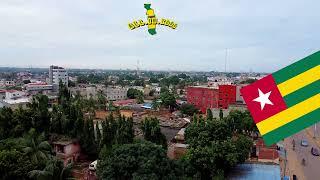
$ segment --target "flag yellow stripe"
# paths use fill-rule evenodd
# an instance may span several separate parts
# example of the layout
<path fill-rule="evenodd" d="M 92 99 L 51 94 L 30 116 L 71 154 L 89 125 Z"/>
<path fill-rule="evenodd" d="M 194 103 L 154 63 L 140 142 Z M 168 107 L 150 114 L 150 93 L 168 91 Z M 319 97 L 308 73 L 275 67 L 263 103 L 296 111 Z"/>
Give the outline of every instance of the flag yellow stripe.
<path fill-rule="evenodd" d="M 261 135 L 263 135 L 276 129 L 284 125 L 293 121 L 298 118 L 303 116 L 308 113 L 320 108 L 320 94 L 318 94 L 314 96 L 299 103 L 268 118 L 258 123 L 257 122 L 257 126 Z"/>
<path fill-rule="evenodd" d="M 278 85 L 277 86 L 282 96 L 285 96 L 301 88 L 318 80 L 320 80 L 320 65 L 318 65 L 286 81 L 281 83 Z"/>

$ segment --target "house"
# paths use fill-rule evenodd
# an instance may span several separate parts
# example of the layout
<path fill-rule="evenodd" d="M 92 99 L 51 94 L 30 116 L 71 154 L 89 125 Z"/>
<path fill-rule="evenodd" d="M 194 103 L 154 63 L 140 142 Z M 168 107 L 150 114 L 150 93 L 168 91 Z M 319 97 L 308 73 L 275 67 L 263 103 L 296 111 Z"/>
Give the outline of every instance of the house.
<path fill-rule="evenodd" d="M 26 108 L 26 105 L 30 102 L 30 98 L 26 96 L 25 92 L 14 90 L 6 90 L 5 93 L 5 99 L 3 99 L 2 103 L 5 107 L 9 107 L 13 109 L 16 109 L 20 107 L 21 106 L 22 108 Z"/>
<path fill-rule="evenodd" d="M 136 104 L 136 100 L 134 99 L 126 99 L 128 100 L 123 100 L 115 101 L 114 100 L 113 105 L 118 107 L 125 106 L 129 106 L 135 104 Z"/>
<path fill-rule="evenodd" d="M 108 87 L 103 90 L 103 91 L 106 96 L 107 100 L 110 101 L 123 100 L 127 98 L 127 93 L 128 89 L 123 87 Z"/>
<path fill-rule="evenodd" d="M 256 141 L 255 145 L 256 149 L 256 156 L 258 157 L 258 161 L 263 162 L 270 162 L 274 163 L 279 164 L 279 153 L 278 153 L 276 144 L 274 144 L 268 147 L 265 144 L 262 138 L 260 138 Z"/>
<path fill-rule="evenodd" d="M 65 141 L 59 141 L 53 142 L 54 149 L 54 153 L 55 151 L 57 157 L 61 159 L 64 163 L 65 166 L 70 163 L 77 162 L 77 161 L 79 158 L 81 150 L 80 145 L 78 141 L 74 141 L 69 140 Z"/>
<path fill-rule="evenodd" d="M 196 86 L 191 86 L 187 88 L 187 102 L 194 105 L 198 108 L 199 108 L 202 113 L 206 113 L 207 108 L 208 109 L 217 108 L 228 109 L 229 105 L 235 104 L 236 102 L 236 86 L 234 85 L 218 85 L 218 87 Z"/>
<path fill-rule="evenodd" d="M 25 90 L 30 94 L 45 93 L 45 94 L 50 93 L 51 93 L 53 89 L 53 85 L 48 85 L 47 83 L 43 82 L 37 82 L 33 83 L 29 83 L 24 86 Z"/>

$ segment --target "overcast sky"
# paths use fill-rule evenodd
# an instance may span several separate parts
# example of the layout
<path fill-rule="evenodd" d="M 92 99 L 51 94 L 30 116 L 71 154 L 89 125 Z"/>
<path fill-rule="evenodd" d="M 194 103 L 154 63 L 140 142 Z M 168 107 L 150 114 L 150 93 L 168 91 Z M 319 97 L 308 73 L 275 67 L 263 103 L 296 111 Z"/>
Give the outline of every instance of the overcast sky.
<path fill-rule="evenodd" d="M 52 64 L 73 68 L 135 69 L 138 60 L 140 60 L 142 69 L 155 70 L 185 70 L 224 71 L 225 48 L 228 48 L 227 65 L 227 71 L 240 71 L 273 72 L 310 54 L 320 50 L 320 0 L 271 0 L 265 1 L 243 0 L 171 0 L 151 1 L 133 0 L 135 1 L 111 0 L 0 0 L 0 66 L 31 67 L 46 67 Z M 137 19 L 146 19 L 144 6 L 143 3 L 150 2 L 158 18 L 169 18 L 178 23 L 178 29 L 174 30 L 158 25 L 156 35 L 152 36 L 147 33 L 147 27 L 139 28 L 132 31 L 128 29 L 128 22 Z"/>

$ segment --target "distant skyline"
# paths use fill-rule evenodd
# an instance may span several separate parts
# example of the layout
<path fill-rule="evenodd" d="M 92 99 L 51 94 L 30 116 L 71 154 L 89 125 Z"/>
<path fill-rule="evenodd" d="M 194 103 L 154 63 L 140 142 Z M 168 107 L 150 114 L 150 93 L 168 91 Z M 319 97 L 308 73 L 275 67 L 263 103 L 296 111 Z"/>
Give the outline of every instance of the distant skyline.
<path fill-rule="evenodd" d="M 310 54 L 320 50 L 320 15 L 318 11 L 320 1 L 312 0 L 298 1 L 282 0 L 258 1 L 246 0 L 238 1 L 226 0 L 174 1 L 170 0 L 154 1 L 120 1 L 76 0 L 60 1 L 38 0 L 23 1 L 17 0 L 1 0 L 0 5 L 0 67 L 39 67 L 46 68 L 53 64 L 69 68 L 112 69 L 136 69 L 137 60 L 141 61 L 140 69 L 145 70 L 213 71 L 224 71 L 225 52 L 228 48 L 227 65 L 227 71 L 238 72 L 274 72 Z M 152 36 L 147 33 L 147 28 L 139 28 L 132 31 L 127 26 L 129 22 L 138 19 L 146 19 L 143 3 L 150 3 L 157 16 L 171 19 L 178 23 L 178 28 L 174 30 L 164 27 L 157 27 L 157 35 Z"/>

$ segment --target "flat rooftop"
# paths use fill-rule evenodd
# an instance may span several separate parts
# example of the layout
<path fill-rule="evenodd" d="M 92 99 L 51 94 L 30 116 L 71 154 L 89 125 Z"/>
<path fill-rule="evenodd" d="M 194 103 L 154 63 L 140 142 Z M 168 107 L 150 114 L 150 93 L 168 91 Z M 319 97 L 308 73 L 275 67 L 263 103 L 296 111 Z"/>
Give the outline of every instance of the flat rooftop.
<path fill-rule="evenodd" d="M 14 99 L 4 99 L 3 102 L 11 105 L 15 104 L 26 103 L 30 102 L 30 99 L 26 97 L 22 98 Z"/>

